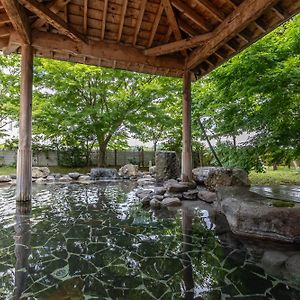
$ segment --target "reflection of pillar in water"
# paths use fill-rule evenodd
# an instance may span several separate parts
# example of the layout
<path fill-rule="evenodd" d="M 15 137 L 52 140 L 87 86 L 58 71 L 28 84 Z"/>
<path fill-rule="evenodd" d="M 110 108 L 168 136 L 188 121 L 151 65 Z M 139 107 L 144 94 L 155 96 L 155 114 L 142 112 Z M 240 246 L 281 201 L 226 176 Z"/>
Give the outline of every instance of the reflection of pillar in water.
<path fill-rule="evenodd" d="M 184 268 L 183 273 L 183 279 L 185 286 L 185 294 L 184 299 L 188 300 L 190 299 L 194 299 L 194 287 L 193 272 L 191 258 L 189 253 L 192 249 L 192 228 L 193 214 L 192 210 L 191 210 L 187 208 L 183 208 L 182 211 L 182 224 L 183 242 L 182 244 L 183 248 L 182 259 L 182 263 Z"/>
<path fill-rule="evenodd" d="M 30 254 L 31 248 L 30 249 L 31 231 L 30 215 L 31 213 L 31 204 L 17 203 L 16 212 L 15 238 L 15 253 L 16 257 L 15 274 L 15 287 L 14 300 L 27 298 L 21 298 L 22 293 L 26 290 L 26 282 L 28 274 L 28 258 Z"/>

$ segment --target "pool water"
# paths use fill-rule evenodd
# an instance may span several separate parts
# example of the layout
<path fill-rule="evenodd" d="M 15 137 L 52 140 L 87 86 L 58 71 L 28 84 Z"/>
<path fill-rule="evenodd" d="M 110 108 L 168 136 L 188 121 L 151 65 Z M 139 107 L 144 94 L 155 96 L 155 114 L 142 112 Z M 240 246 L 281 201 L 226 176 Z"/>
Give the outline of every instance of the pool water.
<path fill-rule="evenodd" d="M 0 188 L 0 299 L 131 299 L 206 299 L 210 300 L 225 299 L 283 299 L 300 299 L 300 277 L 295 265 L 283 267 L 284 259 L 278 259 L 278 255 L 291 255 L 294 260 L 300 255 L 299 249 L 288 246 L 239 240 L 227 231 L 224 219 L 199 203 L 185 202 L 181 209 L 163 209 L 158 211 L 142 210 L 133 192 L 134 184 L 129 182 L 101 183 L 86 186 L 73 184 L 69 185 L 34 186 L 32 208 L 24 206 L 16 207 L 13 188 Z"/>

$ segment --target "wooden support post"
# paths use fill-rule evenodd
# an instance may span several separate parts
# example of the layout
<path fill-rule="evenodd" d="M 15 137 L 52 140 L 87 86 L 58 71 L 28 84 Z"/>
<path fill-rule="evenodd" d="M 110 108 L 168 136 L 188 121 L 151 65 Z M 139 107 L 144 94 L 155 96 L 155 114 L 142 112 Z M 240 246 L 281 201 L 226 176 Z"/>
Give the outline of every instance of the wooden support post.
<path fill-rule="evenodd" d="M 191 78 L 192 72 L 185 70 L 183 78 L 183 126 L 182 157 L 182 180 L 187 182 L 192 180 L 192 155 L 191 138 L 192 140 L 191 133 Z"/>
<path fill-rule="evenodd" d="M 32 92 L 33 70 L 33 51 L 31 46 L 27 44 L 23 44 L 21 52 L 21 80 L 20 103 L 19 137 L 19 145 L 17 163 L 17 188 L 16 197 L 17 201 L 30 201 L 31 199 L 32 168 L 32 151 L 31 147 L 32 133 Z"/>

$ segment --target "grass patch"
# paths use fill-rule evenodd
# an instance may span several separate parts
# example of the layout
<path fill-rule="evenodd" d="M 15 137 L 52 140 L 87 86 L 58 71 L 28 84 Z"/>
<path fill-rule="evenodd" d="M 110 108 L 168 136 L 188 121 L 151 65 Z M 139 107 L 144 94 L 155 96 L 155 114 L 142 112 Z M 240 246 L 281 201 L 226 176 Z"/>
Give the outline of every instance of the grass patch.
<path fill-rule="evenodd" d="M 1 166 L 0 169 L 0 175 L 7 175 L 16 174 L 16 167 L 6 166 Z"/>
<path fill-rule="evenodd" d="M 293 168 L 289 169 L 285 167 L 279 167 L 279 169 L 275 171 L 273 171 L 270 167 L 268 168 L 267 168 L 265 173 L 262 173 L 250 172 L 249 177 L 251 184 L 260 185 L 281 185 L 279 184 L 286 185 L 300 185 L 300 171 L 298 171 L 294 169 Z"/>

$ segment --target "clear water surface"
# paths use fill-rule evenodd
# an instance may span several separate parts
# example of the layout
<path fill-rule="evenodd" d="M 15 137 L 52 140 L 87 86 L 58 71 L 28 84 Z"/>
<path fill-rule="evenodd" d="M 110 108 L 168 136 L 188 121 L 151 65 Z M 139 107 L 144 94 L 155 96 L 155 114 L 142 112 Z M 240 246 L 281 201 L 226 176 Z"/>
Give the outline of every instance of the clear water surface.
<path fill-rule="evenodd" d="M 0 188 L 0 299 L 7 299 L 131 299 L 206 299 L 210 300 L 227 299 L 277 299 L 281 300 L 300 299 L 300 250 L 295 247 L 237 239 L 229 232 L 224 218 L 197 202 L 185 202 L 181 209 L 152 211 L 141 209 L 134 195 L 132 182 L 118 182 L 114 183 L 103 183 L 86 186 L 73 184 L 69 185 L 34 186 L 34 197 L 32 207 L 16 207 L 13 188 Z"/>

